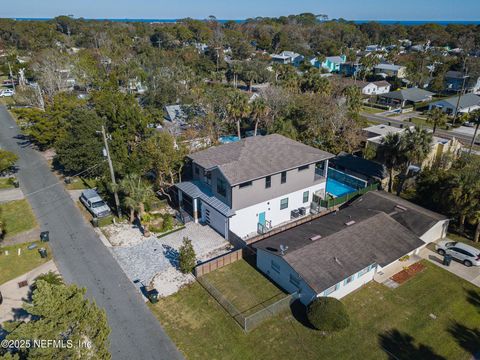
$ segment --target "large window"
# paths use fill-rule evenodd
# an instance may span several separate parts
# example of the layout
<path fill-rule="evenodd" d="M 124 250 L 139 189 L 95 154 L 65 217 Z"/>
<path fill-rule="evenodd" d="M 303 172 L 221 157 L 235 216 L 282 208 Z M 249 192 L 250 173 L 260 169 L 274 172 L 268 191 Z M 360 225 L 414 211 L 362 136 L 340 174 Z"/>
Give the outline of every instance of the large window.
<path fill-rule="evenodd" d="M 344 281 L 344 285 L 346 285 L 350 283 L 354 280 L 355 276 L 356 275 L 351 275 L 351 276 L 345 279 Z"/>
<path fill-rule="evenodd" d="M 285 199 L 281 199 L 280 204 L 280 210 L 282 210 L 288 208 L 288 198 L 283 198 Z"/>
<path fill-rule="evenodd" d="M 265 188 L 270 188 L 271 186 L 271 176 L 267 176 L 265 179 Z"/>
<path fill-rule="evenodd" d="M 303 203 L 307 203 L 309 200 L 309 191 L 305 191 L 304 193 L 303 191 Z"/>
<path fill-rule="evenodd" d="M 239 184 L 239 188 L 243 188 L 247 187 L 252 186 L 252 181 L 247 181 L 249 182 L 246 182 Z"/>
<path fill-rule="evenodd" d="M 358 277 L 360 277 L 367 273 L 369 271 L 369 267 L 367 267 L 363 269 L 359 272 L 358 273 Z"/>
<path fill-rule="evenodd" d="M 217 179 L 217 193 L 225 197 L 226 197 L 226 185 L 225 181 L 221 179 Z"/>
<path fill-rule="evenodd" d="M 271 262 L 271 266 L 272 270 L 273 270 L 278 273 L 280 273 L 280 265 L 273 260 Z"/>
<path fill-rule="evenodd" d="M 287 172 L 285 171 L 281 173 L 281 181 L 282 185 L 284 183 L 286 183 L 287 179 Z"/>
<path fill-rule="evenodd" d="M 324 296 L 328 296 L 330 294 L 334 292 L 340 288 L 340 284 L 339 283 L 331 287 L 324 291 Z"/>

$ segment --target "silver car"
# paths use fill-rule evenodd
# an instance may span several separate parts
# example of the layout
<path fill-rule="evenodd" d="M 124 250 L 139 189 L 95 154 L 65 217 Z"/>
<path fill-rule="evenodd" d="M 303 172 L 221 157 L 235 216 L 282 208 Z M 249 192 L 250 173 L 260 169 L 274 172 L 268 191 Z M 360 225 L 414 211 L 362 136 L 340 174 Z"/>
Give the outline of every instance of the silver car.
<path fill-rule="evenodd" d="M 108 205 L 106 204 L 95 190 L 90 189 L 82 192 L 81 197 L 80 195 L 80 200 L 84 205 L 87 209 L 93 216 L 98 218 L 105 217 L 111 214 L 111 211 Z"/>
<path fill-rule="evenodd" d="M 466 267 L 475 266 L 480 266 L 480 250 L 476 248 L 466 244 L 460 242 L 450 241 L 442 241 L 436 244 L 436 249 L 438 253 L 442 256 L 446 254 L 451 255 L 455 259 L 463 263 Z"/>

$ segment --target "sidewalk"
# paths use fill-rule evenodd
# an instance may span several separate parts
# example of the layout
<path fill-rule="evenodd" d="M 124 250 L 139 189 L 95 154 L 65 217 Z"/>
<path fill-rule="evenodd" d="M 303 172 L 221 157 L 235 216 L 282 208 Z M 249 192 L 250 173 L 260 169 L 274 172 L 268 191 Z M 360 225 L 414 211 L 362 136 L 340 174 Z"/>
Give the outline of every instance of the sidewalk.
<path fill-rule="evenodd" d="M 449 267 L 442 264 L 444 258 L 437 253 L 428 249 L 429 248 L 425 248 L 418 254 L 423 258 L 448 271 L 462 278 L 479 287 L 480 287 L 480 267 L 467 267 L 460 263 L 454 260 L 453 259 Z"/>
<path fill-rule="evenodd" d="M 53 260 L 51 260 L 29 272 L 20 276 L 1 285 L 0 286 L 0 291 L 3 297 L 3 302 L 0 306 L 0 325 L 5 321 L 25 319 L 25 313 L 22 308 L 23 302 L 27 297 L 30 290 L 30 286 L 27 286 L 19 288 L 17 283 L 27 280 L 29 285 L 32 285 L 34 279 L 40 275 L 52 271 L 58 274 L 58 270 Z"/>

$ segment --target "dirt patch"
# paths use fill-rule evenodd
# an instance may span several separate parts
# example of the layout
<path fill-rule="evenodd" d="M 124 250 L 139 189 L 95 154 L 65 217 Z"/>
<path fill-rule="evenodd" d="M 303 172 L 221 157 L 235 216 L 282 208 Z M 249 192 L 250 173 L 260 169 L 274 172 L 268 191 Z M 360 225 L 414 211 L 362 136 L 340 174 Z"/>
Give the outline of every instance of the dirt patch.
<path fill-rule="evenodd" d="M 389 278 L 399 284 L 406 282 L 406 281 L 425 269 L 425 265 L 424 265 L 420 263 L 415 263 Z"/>

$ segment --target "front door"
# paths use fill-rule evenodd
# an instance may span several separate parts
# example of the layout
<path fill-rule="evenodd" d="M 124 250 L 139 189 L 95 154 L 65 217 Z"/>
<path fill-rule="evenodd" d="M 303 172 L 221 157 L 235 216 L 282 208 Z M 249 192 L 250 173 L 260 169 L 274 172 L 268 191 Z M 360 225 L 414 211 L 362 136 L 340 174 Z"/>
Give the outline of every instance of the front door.
<path fill-rule="evenodd" d="M 262 225 L 263 226 L 265 226 L 266 221 L 266 217 L 265 212 L 261 212 L 260 214 L 259 212 L 258 219 L 258 223 Z"/>

